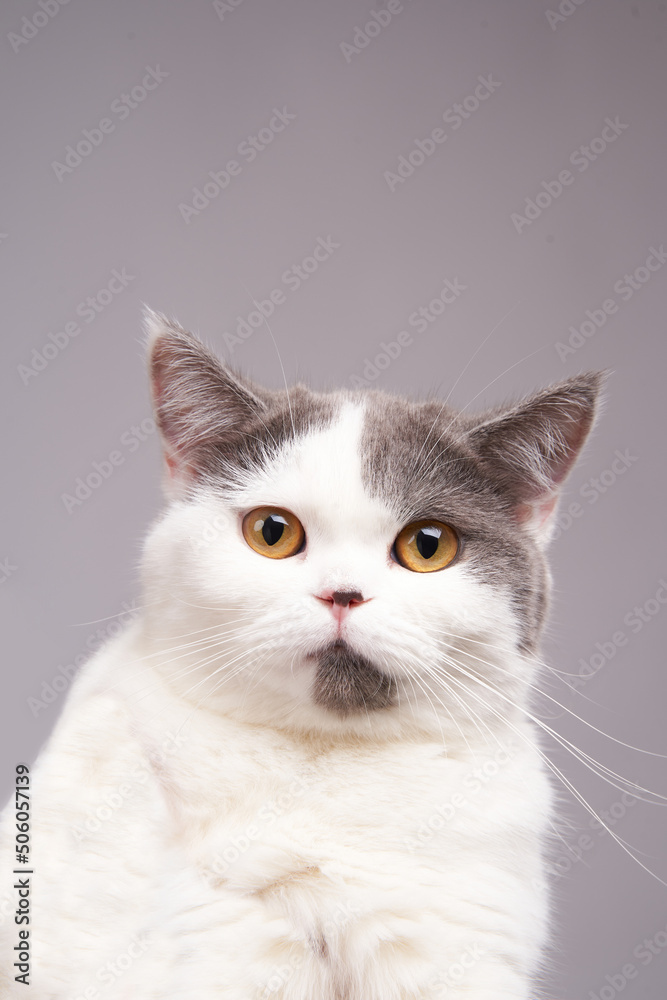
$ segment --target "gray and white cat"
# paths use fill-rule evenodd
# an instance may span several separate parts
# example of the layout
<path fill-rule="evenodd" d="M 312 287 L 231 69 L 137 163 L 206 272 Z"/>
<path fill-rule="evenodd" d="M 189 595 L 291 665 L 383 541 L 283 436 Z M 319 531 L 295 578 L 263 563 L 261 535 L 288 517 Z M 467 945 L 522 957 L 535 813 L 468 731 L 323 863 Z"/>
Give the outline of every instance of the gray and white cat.
<path fill-rule="evenodd" d="M 472 416 L 436 402 L 415 403 L 374 391 L 315 393 L 299 385 L 286 392 L 266 390 L 231 372 L 191 334 L 152 311 L 147 318 L 154 409 L 164 446 L 167 505 L 145 543 L 141 616 L 86 664 L 32 777 L 34 869 L 30 931 L 30 986 L 17 979 L 18 925 L 7 919 L 0 930 L 0 997 L 63 1000 L 524 1000 L 534 998 L 548 926 L 542 856 L 552 819 L 552 795 L 528 709 L 550 582 L 544 556 L 560 488 L 593 425 L 601 375 L 581 374 L 512 406 Z M 16 901 L 14 800 L 3 821 L 0 898 Z"/>

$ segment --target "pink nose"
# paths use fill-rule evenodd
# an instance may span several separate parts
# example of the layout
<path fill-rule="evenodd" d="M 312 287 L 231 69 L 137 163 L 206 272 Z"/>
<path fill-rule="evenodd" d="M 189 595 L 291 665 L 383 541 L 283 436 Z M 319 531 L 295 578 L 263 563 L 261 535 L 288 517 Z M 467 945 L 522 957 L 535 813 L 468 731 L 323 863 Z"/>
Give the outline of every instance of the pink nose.
<path fill-rule="evenodd" d="M 340 590 L 334 591 L 326 590 L 315 596 L 318 600 L 329 604 L 335 617 L 340 623 L 351 608 L 361 604 L 366 603 L 361 592 L 357 591 Z"/>

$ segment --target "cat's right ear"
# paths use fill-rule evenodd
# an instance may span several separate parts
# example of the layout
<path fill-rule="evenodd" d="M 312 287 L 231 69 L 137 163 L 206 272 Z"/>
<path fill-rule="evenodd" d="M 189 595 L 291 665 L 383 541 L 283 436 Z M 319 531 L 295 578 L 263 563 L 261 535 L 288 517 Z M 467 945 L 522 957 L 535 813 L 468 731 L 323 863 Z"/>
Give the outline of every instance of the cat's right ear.
<path fill-rule="evenodd" d="M 165 486 L 170 495 L 179 495 L 215 468 L 221 454 L 242 437 L 244 430 L 265 408 L 265 404 L 253 390 L 227 369 L 197 338 L 163 315 L 146 308 L 144 318 L 154 415 L 156 424 L 161 434 L 167 471 Z"/>
<path fill-rule="evenodd" d="M 555 527 L 555 512 L 561 489 L 575 462 L 593 426 L 606 373 L 593 371 L 569 378 L 507 408 L 502 407 L 481 417 L 469 433 L 469 439 L 498 487 L 511 501 L 515 517 L 531 531 L 541 545 L 548 541 Z"/>

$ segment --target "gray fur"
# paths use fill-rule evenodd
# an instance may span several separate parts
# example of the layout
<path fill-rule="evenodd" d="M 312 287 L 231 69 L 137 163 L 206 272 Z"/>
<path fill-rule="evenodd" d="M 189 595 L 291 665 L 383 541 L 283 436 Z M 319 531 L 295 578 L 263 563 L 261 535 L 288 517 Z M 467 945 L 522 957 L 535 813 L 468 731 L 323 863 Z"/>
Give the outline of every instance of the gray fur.
<path fill-rule="evenodd" d="M 344 641 L 335 641 L 316 653 L 318 665 L 312 693 L 313 702 L 341 716 L 389 707 L 395 702 L 395 683 L 364 657 L 352 651 Z"/>
<path fill-rule="evenodd" d="M 231 371 L 193 335 L 165 317 L 151 312 L 146 319 L 149 330 L 149 363 L 155 415 L 167 451 L 185 470 L 186 489 L 205 479 L 220 487 L 235 481 L 239 472 L 255 470 L 274 455 L 291 438 L 303 435 L 315 428 L 328 426 L 335 413 L 335 401 L 329 396 L 313 393 L 301 385 L 289 390 L 289 401 L 285 392 L 268 390 Z"/>
<path fill-rule="evenodd" d="M 500 408 L 478 416 L 468 416 L 436 402 L 417 404 L 378 393 L 369 393 L 364 441 L 364 477 L 370 493 L 383 499 L 406 524 L 418 518 L 433 517 L 454 526 L 463 542 L 461 555 L 484 582 L 509 587 L 523 633 L 522 650 L 535 649 L 547 610 L 548 573 L 544 555 L 519 519 L 526 503 L 554 495 L 568 474 L 592 426 L 602 375 L 590 372 L 544 390 L 515 406 Z"/>

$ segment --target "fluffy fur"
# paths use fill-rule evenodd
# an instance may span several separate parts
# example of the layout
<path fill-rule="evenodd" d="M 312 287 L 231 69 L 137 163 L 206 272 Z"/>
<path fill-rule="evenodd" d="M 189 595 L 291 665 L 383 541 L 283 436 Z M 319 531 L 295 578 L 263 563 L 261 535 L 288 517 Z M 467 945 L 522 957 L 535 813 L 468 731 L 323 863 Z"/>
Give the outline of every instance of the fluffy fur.
<path fill-rule="evenodd" d="M 553 800 L 527 710 L 549 586 L 544 554 L 559 490 L 593 423 L 600 377 L 581 375 L 514 406 L 474 417 L 434 402 L 418 404 L 372 392 L 317 394 L 298 386 L 288 393 L 263 390 L 229 371 L 189 333 L 152 312 L 147 318 L 155 412 L 165 450 L 167 505 L 145 543 L 141 617 L 85 666 L 33 774 L 31 986 L 14 979 L 13 801 L 4 817 L 0 858 L 0 997 L 67 1000 L 530 1000 L 548 927 L 541 861 Z M 457 559 L 438 573 L 412 573 L 393 558 L 393 542 L 404 525 L 427 517 L 453 525 L 461 539 Z M 244 513 L 267 503 L 294 512 L 306 529 L 305 549 L 287 559 L 269 559 L 249 548 L 240 529 Z M 338 623 L 334 593 L 360 595 Z"/>

